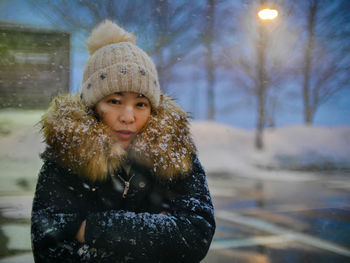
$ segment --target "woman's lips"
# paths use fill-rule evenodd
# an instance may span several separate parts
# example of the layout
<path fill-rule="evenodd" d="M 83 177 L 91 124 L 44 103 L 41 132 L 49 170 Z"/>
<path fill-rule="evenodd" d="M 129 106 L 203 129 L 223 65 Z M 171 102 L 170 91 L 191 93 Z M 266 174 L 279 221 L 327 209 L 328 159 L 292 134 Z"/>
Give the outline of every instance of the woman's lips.
<path fill-rule="evenodd" d="M 126 140 L 131 139 L 134 135 L 135 133 L 131 131 L 127 130 L 120 130 L 115 132 L 117 133 L 117 134 L 120 139 Z"/>

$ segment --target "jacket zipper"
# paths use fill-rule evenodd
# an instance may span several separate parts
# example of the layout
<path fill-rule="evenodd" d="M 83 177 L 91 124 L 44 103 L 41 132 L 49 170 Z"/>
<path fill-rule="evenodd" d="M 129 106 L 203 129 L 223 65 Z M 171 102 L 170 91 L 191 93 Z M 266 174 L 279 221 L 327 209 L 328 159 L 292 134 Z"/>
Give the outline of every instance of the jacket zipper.
<path fill-rule="evenodd" d="M 130 183 L 133 178 L 135 175 L 135 174 L 130 177 L 129 181 L 127 181 L 118 174 L 117 174 L 120 179 L 121 179 L 124 184 L 124 192 L 123 190 L 122 198 L 125 199 L 129 190 L 130 186 Z"/>

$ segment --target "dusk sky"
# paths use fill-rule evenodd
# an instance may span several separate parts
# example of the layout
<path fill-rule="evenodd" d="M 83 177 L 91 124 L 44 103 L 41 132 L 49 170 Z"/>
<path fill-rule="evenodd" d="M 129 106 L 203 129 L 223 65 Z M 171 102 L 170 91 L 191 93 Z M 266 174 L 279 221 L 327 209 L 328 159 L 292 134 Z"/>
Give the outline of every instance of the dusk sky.
<path fill-rule="evenodd" d="M 216 86 L 216 106 L 220 105 L 217 110 L 215 121 L 246 129 L 253 129 L 255 126 L 256 113 L 253 99 L 243 95 L 237 94 L 230 89 L 230 83 L 217 81 Z M 62 29 L 51 23 L 47 17 L 39 9 L 33 6 L 32 1 L 26 0 L 0 0 L 0 20 L 10 22 L 22 23 L 28 25 L 32 25 L 36 27 Z M 350 126 L 350 86 L 336 94 L 318 109 L 315 117 L 314 124 L 322 126 Z M 195 90 L 199 93 L 196 95 L 197 101 L 193 102 L 193 89 L 186 88 L 186 83 L 182 84 L 181 90 L 177 89 L 176 84 L 169 85 L 169 93 L 178 99 L 179 104 L 187 111 L 192 113 L 192 115 L 195 119 L 204 120 L 206 115 L 206 98 L 205 93 L 206 85 L 199 81 L 194 84 L 199 86 Z M 71 43 L 71 90 L 74 92 L 79 90 L 83 67 L 88 55 L 83 46 L 83 40 L 84 36 L 73 33 Z M 281 106 L 280 111 L 275 120 L 276 126 L 295 125 L 302 125 L 303 121 L 301 99 L 296 99 L 291 101 L 285 100 Z M 299 89 L 296 83 L 291 80 L 290 86 Z M 177 69 L 180 75 L 186 70 L 178 67 Z M 193 86 L 193 82 L 188 84 Z"/>

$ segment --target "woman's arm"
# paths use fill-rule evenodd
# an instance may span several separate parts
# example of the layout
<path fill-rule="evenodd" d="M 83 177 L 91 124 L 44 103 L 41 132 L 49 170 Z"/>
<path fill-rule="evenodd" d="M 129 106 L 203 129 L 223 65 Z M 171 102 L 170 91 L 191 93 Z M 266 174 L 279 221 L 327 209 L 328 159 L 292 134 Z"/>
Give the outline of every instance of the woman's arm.
<path fill-rule="evenodd" d="M 206 254 L 209 248 L 215 229 L 215 224 L 213 208 L 204 172 L 197 158 L 195 158 L 193 164 L 193 173 L 187 178 L 177 184 L 180 188 L 171 198 L 169 211 L 165 214 L 137 213 L 125 211 L 109 211 L 91 214 L 87 216 L 85 232 L 85 241 L 94 246 L 116 251 L 126 251 L 125 255 L 136 260 L 142 260 L 151 259 L 155 261 L 166 262 L 199 262 Z"/>
<path fill-rule="evenodd" d="M 60 254 L 77 254 L 73 246 L 79 245 L 75 240 L 75 236 L 84 218 L 80 215 L 79 210 L 80 202 L 74 192 L 74 186 L 63 184 L 63 172 L 55 163 L 46 162 L 41 169 L 33 202 L 32 215 L 31 223 L 33 252 L 37 262 L 42 261 L 38 259 L 52 256 L 57 259 L 60 257 Z M 46 258 L 46 262 L 51 261 Z"/>

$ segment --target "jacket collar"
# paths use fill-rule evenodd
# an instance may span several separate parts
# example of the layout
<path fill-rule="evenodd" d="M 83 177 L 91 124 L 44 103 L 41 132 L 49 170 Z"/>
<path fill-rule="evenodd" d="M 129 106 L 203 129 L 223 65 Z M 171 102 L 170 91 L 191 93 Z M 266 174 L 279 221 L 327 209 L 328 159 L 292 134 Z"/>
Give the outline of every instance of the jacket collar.
<path fill-rule="evenodd" d="M 117 169 L 121 167 L 125 159 L 130 159 L 146 165 L 160 181 L 170 181 L 185 175 L 191 170 L 192 158 L 196 150 L 190 134 L 187 114 L 169 97 L 162 94 L 160 104 L 156 110 L 152 111 L 151 116 L 142 132 L 140 132 L 126 152 L 118 143 L 113 143 L 111 139 L 111 130 L 105 125 L 97 120 L 92 111 L 83 104 L 78 95 L 57 96 L 52 102 L 47 112 L 43 115 L 41 121 L 42 131 L 47 147 L 42 158 L 53 160 L 77 174 L 84 179 L 94 182 L 104 180 Z"/>

